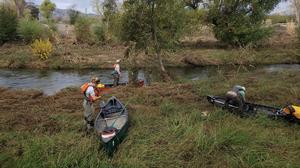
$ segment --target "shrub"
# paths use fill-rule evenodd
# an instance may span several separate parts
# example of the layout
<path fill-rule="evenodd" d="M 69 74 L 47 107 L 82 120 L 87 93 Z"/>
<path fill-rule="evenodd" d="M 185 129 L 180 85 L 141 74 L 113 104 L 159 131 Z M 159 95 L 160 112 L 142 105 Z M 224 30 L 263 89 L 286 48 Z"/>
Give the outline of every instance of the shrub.
<path fill-rule="evenodd" d="M 52 52 L 53 51 L 53 47 L 50 41 L 48 40 L 50 39 L 45 40 L 39 39 L 40 40 L 35 40 L 33 44 L 31 45 L 32 53 L 33 55 L 38 57 L 39 59 L 44 60 L 48 59 L 49 56 Z"/>
<path fill-rule="evenodd" d="M 228 44 L 236 46 L 244 46 L 250 43 L 254 44 L 260 40 L 267 37 L 271 35 L 271 30 L 267 28 L 263 27 L 262 23 L 268 13 L 272 11 L 279 2 L 279 0 L 269 1 L 271 2 L 266 3 L 263 1 L 221 1 L 215 0 L 216 3 L 210 7 L 208 16 L 208 20 L 213 26 L 213 30 L 216 38 Z M 255 10 L 251 10 L 253 6 L 256 6 Z"/>
<path fill-rule="evenodd" d="M 292 20 L 294 19 L 293 16 L 287 15 L 281 15 L 275 14 L 273 15 L 269 15 L 267 18 L 272 20 L 272 24 L 281 23 L 287 23 L 287 22 Z"/>
<path fill-rule="evenodd" d="M 44 28 L 42 24 L 41 24 L 36 20 L 26 19 L 22 19 L 19 23 L 19 25 L 17 31 L 20 37 L 26 42 L 31 42 L 37 39 L 42 38 L 48 38 L 49 34 L 44 31 L 47 28 Z"/>
<path fill-rule="evenodd" d="M 105 31 L 102 25 L 94 25 L 92 28 L 92 30 L 94 37 L 96 43 L 103 43 L 105 40 Z"/>
<path fill-rule="evenodd" d="M 299 44 L 300 42 L 300 26 L 297 28 L 296 29 L 298 38 Z"/>
<path fill-rule="evenodd" d="M 75 32 L 77 41 L 83 43 L 87 43 L 91 42 L 92 38 L 91 29 L 90 31 L 91 25 L 91 20 L 89 18 L 85 17 L 84 18 L 83 16 L 78 18 L 75 24 Z"/>
<path fill-rule="evenodd" d="M 7 8 L 3 7 L 0 7 L 0 44 L 2 44 L 7 41 L 14 39 L 16 35 L 17 23 L 17 17 L 15 13 L 11 10 Z"/>

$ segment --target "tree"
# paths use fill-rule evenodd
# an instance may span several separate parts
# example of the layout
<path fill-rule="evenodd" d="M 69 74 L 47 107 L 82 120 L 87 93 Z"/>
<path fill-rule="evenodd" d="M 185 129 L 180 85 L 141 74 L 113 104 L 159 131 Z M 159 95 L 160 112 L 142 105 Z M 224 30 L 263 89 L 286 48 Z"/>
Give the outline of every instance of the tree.
<path fill-rule="evenodd" d="M 31 17 L 38 20 L 39 18 L 39 8 L 38 8 L 33 4 L 35 3 L 27 3 L 26 8 L 30 10 L 30 13 Z"/>
<path fill-rule="evenodd" d="M 296 20 L 298 24 L 299 27 L 300 21 L 300 0 L 294 0 L 294 4 L 295 12 Z"/>
<path fill-rule="evenodd" d="M 44 17 L 47 19 L 48 22 L 52 16 L 54 9 L 55 11 L 56 5 L 49 0 L 44 0 L 41 5 L 40 8 L 41 13 L 43 16 Z"/>
<path fill-rule="evenodd" d="M 10 9 L 3 6 L 1 7 L 0 8 L 0 45 L 10 40 L 14 39 L 16 35 L 17 23 L 17 17 L 15 12 Z"/>
<path fill-rule="evenodd" d="M 128 0 L 124 2 L 124 10 L 122 34 L 122 39 L 127 42 L 131 41 L 135 43 L 135 48 L 144 50 L 149 55 L 155 55 L 158 61 L 159 66 L 161 71 L 166 75 L 166 70 L 163 63 L 162 50 L 174 48 L 178 42 L 178 40 L 183 31 L 184 23 L 183 19 L 184 13 L 183 5 L 181 0 L 167 0 L 169 1 L 161 0 Z"/>
<path fill-rule="evenodd" d="M 270 13 L 281 0 L 242 0 L 214 0 L 212 5 L 210 7 L 208 19 L 213 26 L 213 30 L 215 34 L 216 38 L 226 43 L 237 46 L 244 46 L 250 43 L 255 43 L 259 40 L 271 34 L 267 28 L 263 28 L 262 25 L 263 21 L 268 13 Z"/>
<path fill-rule="evenodd" d="M 77 22 L 76 21 L 80 15 L 80 12 L 72 8 L 68 10 L 69 20 L 70 18 L 70 24 L 73 25 Z"/>

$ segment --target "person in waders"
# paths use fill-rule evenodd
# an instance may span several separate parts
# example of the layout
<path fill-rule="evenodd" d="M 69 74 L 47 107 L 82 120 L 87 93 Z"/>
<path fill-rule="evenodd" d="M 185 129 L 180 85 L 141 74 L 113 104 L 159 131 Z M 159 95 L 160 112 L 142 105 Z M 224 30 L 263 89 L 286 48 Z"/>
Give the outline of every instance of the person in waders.
<path fill-rule="evenodd" d="M 115 87 L 119 85 L 119 80 L 121 75 L 120 66 L 119 64 L 121 60 L 119 58 L 117 61 L 116 59 L 116 63 L 112 66 L 114 67 L 114 72 L 113 70 L 112 75 L 114 79 L 113 86 Z"/>
<path fill-rule="evenodd" d="M 84 118 L 86 126 L 86 129 L 87 133 L 90 133 L 94 125 L 94 120 L 92 114 L 93 116 L 94 108 L 93 103 L 97 100 L 101 98 L 97 91 L 97 86 L 98 86 L 100 82 L 99 78 L 95 77 L 92 77 L 91 81 L 88 83 L 83 84 L 81 87 L 81 93 L 83 94 L 84 98 L 83 102 L 84 112 Z"/>
<path fill-rule="evenodd" d="M 246 92 L 246 88 L 242 86 L 238 85 L 235 85 L 231 90 L 227 92 L 225 98 L 226 96 L 225 107 L 226 109 L 229 105 L 230 104 L 238 107 L 239 112 L 242 114 L 243 114 L 244 110 L 244 108 L 246 100 L 245 96 Z"/>

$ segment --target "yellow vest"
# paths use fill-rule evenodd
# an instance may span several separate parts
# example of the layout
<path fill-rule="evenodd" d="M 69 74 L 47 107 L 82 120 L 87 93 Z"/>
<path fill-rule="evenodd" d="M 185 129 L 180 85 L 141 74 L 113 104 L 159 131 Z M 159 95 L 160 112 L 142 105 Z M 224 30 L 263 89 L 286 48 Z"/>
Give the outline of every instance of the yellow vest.
<path fill-rule="evenodd" d="M 295 118 L 300 119 L 300 106 L 298 106 L 292 105 L 292 107 L 295 111 L 296 112 L 292 113 L 294 117 L 297 117 Z M 284 108 L 283 111 L 287 114 L 291 114 L 290 110 L 288 108 Z"/>
<path fill-rule="evenodd" d="M 292 106 L 295 110 L 296 111 L 292 114 L 297 118 L 300 119 L 300 106 Z"/>

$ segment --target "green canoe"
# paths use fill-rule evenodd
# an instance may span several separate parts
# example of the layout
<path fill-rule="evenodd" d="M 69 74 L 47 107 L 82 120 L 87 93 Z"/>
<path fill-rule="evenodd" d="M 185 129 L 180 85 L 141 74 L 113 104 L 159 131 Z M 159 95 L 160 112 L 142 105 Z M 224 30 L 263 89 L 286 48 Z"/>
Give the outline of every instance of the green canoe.
<path fill-rule="evenodd" d="M 100 107 L 100 112 L 97 116 L 95 122 L 95 128 L 99 137 L 100 140 L 103 145 L 104 149 L 109 156 L 112 156 L 115 151 L 116 151 L 118 146 L 123 140 L 126 137 L 129 125 L 128 118 L 128 112 L 124 105 L 115 97 L 111 97 L 108 101 L 104 106 Z"/>

